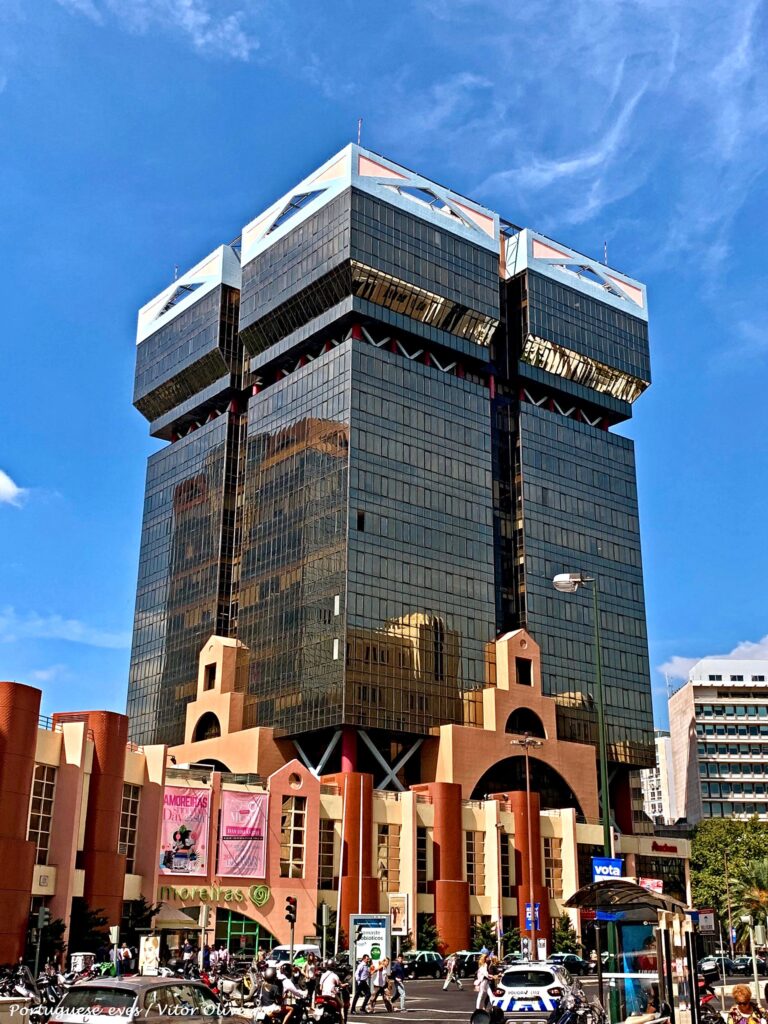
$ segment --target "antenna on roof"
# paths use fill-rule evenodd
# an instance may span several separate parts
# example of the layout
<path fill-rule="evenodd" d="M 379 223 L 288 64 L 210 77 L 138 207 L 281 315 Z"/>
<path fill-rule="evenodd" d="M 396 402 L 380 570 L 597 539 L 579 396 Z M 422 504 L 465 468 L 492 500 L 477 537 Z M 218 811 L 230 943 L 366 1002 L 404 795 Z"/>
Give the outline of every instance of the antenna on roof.
<path fill-rule="evenodd" d="M 607 240 L 605 240 L 604 243 L 604 263 L 607 267 L 608 263 L 608 257 Z"/>
<path fill-rule="evenodd" d="M 361 138 L 363 118 L 359 116 L 357 124 L 357 145 L 360 146 L 361 142 Z"/>
<path fill-rule="evenodd" d="M 174 269 L 174 280 L 175 282 L 178 278 L 179 266 L 175 264 Z"/>

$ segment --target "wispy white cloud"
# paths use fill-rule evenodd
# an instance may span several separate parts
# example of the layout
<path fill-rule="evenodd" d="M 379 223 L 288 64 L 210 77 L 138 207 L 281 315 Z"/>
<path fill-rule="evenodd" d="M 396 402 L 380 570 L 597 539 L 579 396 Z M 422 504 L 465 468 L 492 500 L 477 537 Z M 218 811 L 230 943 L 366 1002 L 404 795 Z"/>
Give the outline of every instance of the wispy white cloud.
<path fill-rule="evenodd" d="M 23 504 L 28 492 L 23 488 L 19 487 L 6 472 L 0 469 L 0 504 L 7 504 L 19 507 Z"/>
<path fill-rule="evenodd" d="M 66 618 L 58 614 L 42 615 L 35 612 L 20 614 L 11 606 L 0 608 L 0 643 L 7 643 L 30 639 L 61 640 L 100 648 L 121 649 L 130 646 L 130 633 L 126 631 L 113 631 L 101 629 L 71 618 Z"/>
<path fill-rule="evenodd" d="M 66 666 L 62 664 L 55 664 L 48 667 L 34 670 L 29 673 L 29 677 L 32 681 L 41 683 L 50 682 L 61 677 L 66 671 Z"/>
<path fill-rule="evenodd" d="M 699 661 L 706 657 L 739 660 L 768 660 L 768 634 L 757 641 L 740 641 L 730 652 L 723 654 L 703 654 L 696 657 L 687 657 L 675 655 L 658 667 L 658 671 L 674 679 L 687 679 L 691 668 Z"/>
<path fill-rule="evenodd" d="M 259 41 L 249 28 L 246 13 L 239 10 L 227 11 L 221 0 L 58 0 L 59 4 L 72 13 L 85 16 L 97 24 L 105 24 L 111 17 L 131 31 L 142 34 L 154 31 L 178 33 L 190 43 L 197 52 L 207 56 L 247 61 L 259 47 Z"/>

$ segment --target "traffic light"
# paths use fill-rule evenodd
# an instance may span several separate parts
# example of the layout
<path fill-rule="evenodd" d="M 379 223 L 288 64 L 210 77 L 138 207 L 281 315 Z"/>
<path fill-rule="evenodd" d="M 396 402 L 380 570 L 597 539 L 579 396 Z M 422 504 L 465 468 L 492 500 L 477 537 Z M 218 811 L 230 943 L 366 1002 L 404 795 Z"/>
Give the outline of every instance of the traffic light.
<path fill-rule="evenodd" d="M 285 918 L 290 924 L 294 924 L 296 922 L 297 910 L 297 899 L 292 896 L 287 896 L 285 904 Z"/>
<path fill-rule="evenodd" d="M 37 922 L 37 927 L 41 930 L 49 925 L 51 920 L 51 910 L 43 905 L 38 911 Z"/>

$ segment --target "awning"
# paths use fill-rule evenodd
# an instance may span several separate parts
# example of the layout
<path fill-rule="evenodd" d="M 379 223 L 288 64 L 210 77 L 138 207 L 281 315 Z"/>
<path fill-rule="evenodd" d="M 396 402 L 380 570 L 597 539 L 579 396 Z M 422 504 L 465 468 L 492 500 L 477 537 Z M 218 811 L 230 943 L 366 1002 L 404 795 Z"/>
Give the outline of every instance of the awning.
<path fill-rule="evenodd" d="M 159 904 L 159 908 L 153 919 L 152 924 L 153 930 L 200 930 L 200 926 L 198 922 L 181 910 L 165 902 Z"/>
<path fill-rule="evenodd" d="M 632 882 L 621 879 L 604 879 L 584 886 L 575 892 L 564 904 L 565 908 L 625 911 L 646 909 L 657 911 L 665 911 L 684 916 L 686 911 L 686 905 L 673 897 L 652 892 Z"/>

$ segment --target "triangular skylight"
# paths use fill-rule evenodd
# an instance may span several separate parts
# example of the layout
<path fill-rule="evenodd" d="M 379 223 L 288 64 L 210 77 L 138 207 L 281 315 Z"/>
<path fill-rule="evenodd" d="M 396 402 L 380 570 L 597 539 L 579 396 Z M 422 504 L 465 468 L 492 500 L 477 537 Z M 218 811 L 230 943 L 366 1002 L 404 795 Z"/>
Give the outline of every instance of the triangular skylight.
<path fill-rule="evenodd" d="M 158 313 L 156 319 L 161 316 L 201 286 L 202 282 L 198 282 L 181 285 L 177 287 L 171 296 Z"/>
<path fill-rule="evenodd" d="M 293 216 L 323 192 L 325 190 L 321 189 L 310 192 L 298 194 L 294 195 L 277 218 L 266 233 L 269 234 Z"/>
<path fill-rule="evenodd" d="M 432 209 L 457 219 L 462 220 L 448 204 L 436 194 L 428 189 L 415 186 L 393 185 L 387 184 L 384 186 L 406 197 L 428 206 Z"/>

